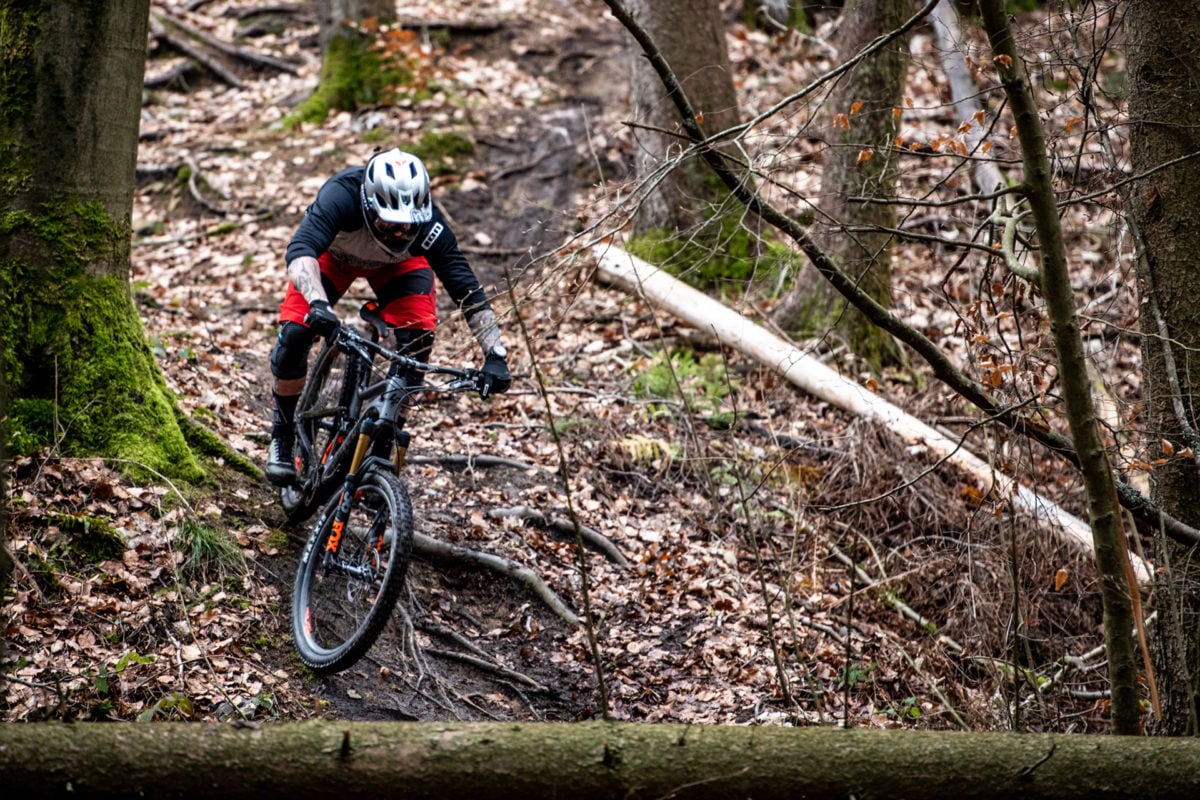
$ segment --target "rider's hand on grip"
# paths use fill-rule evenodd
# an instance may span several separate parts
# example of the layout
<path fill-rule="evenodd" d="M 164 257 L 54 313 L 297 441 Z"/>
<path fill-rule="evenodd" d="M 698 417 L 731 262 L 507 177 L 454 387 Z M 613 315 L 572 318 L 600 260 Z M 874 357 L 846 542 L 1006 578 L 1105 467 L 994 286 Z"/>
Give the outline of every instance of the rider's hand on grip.
<path fill-rule="evenodd" d="M 327 338 L 338 329 L 340 322 L 327 301 L 317 299 L 310 304 L 310 309 L 303 322 L 316 333 Z"/>
<path fill-rule="evenodd" d="M 505 358 L 497 354 L 493 353 L 487 356 L 483 367 L 478 376 L 477 383 L 479 393 L 482 398 L 486 398 L 493 394 L 505 393 L 511 387 L 511 378 Z"/>

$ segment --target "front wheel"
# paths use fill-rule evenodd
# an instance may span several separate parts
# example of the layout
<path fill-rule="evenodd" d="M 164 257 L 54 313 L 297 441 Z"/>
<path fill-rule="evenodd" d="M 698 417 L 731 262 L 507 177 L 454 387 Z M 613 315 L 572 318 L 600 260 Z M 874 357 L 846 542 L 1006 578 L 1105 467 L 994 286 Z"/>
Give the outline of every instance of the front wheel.
<path fill-rule="evenodd" d="M 333 513 L 325 515 L 306 545 L 297 571 L 292 600 L 292 623 L 294 643 L 302 663 L 321 675 L 346 669 L 365 654 L 386 625 L 404 582 L 412 546 L 412 509 L 406 489 L 393 474 L 373 468 L 368 470 L 354 493 L 347 522 L 338 536 Z M 340 495 L 329 502 L 337 503 Z"/>

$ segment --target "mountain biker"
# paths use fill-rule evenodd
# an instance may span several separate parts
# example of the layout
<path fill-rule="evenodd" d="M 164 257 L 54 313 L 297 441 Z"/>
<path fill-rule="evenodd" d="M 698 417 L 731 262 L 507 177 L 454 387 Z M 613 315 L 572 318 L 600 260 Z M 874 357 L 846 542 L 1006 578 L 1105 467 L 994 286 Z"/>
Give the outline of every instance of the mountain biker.
<path fill-rule="evenodd" d="M 425 362 L 429 359 L 437 321 L 434 276 L 442 283 L 465 318 L 484 354 L 480 388 L 481 396 L 508 391 L 511 379 L 496 316 L 445 218 L 432 201 L 428 172 L 420 158 L 396 148 L 374 155 L 365 166 L 347 168 L 328 179 L 319 190 L 286 249 L 287 272 L 290 282 L 279 312 L 280 330 L 270 358 L 273 385 L 273 422 L 266 466 L 267 481 L 283 487 L 298 479 L 294 456 L 294 412 L 306 378 L 308 357 L 316 336 L 332 335 L 341 323 L 331 308 L 357 277 L 366 278 L 375 294 L 385 320 L 394 331 L 397 351 Z"/>

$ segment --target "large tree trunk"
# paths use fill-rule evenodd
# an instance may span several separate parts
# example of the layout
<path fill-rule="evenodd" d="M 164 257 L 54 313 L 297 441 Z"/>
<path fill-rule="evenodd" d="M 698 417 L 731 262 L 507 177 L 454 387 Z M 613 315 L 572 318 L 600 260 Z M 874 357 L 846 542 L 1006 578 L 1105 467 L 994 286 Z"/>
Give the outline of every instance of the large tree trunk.
<path fill-rule="evenodd" d="M 0 329 L 8 387 L 10 434 L 24 449 L 55 445 L 65 452 L 110 455 L 172 475 L 194 477 L 200 471 L 179 429 L 175 404 L 147 345 L 130 291 L 130 231 L 149 0 L 122 0 L 98 4 L 0 0 L 3 45 L 0 55 L 0 231 Z"/>
<path fill-rule="evenodd" d="M 901 107 L 907 64 L 907 37 L 903 37 L 858 65 L 839 82 L 828 103 L 830 135 L 825 157 L 820 205 L 822 224 L 814 231 L 816 240 L 868 294 L 886 308 L 891 304 L 891 264 L 892 234 L 883 229 L 895 228 L 896 210 L 891 204 L 855 202 L 850 197 L 894 198 L 899 155 L 894 143 L 899 126 L 894 111 Z M 842 332 L 852 350 L 876 370 L 898 361 L 901 353 L 894 340 L 841 298 L 815 269 L 803 271 L 776 313 L 776 320 L 785 330 L 809 332 L 832 325 Z M 913 10 L 910 0 L 853 0 L 844 6 L 837 50 L 845 57 L 853 56 L 880 36 L 901 26 Z"/>
<path fill-rule="evenodd" d="M 1181 739 L 815 728 L 657 725 L 602 723 L 552 724 L 426 724 L 317 722 L 246 727 L 177 723 L 122 725 L 103 723 L 0 725 L 0 785 L 10 797 L 162 797 L 260 800 L 277 796 L 348 799 L 389 797 L 488 800 L 568 797 L 578 800 L 636 797 L 727 800 L 731 798 L 925 798 L 1054 800 L 1194 797 L 1200 789 L 1200 741 Z"/>
<path fill-rule="evenodd" d="M 633 0 L 626 5 L 654 39 L 701 119 L 701 127 L 707 136 L 736 125 L 740 120 L 724 36 L 719 0 Z M 727 196 L 727 191 L 718 185 L 700 160 L 693 157 L 676 166 L 641 204 L 635 226 L 637 234 L 656 229 L 683 230 L 703 221 L 711 214 L 711 206 Z M 634 77 L 635 117 L 641 127 L 636 128 L 638 176 L 648 177 L 682 152 L 688 139 L 680 130 L 678 111 L 648 61 L 639 51 L 635 56 Z"/>
<path fill-rule="evenodd" d="M 1126 14 L 1131 160 L 1134 174 L 1157 170 L 1137 184 L 1131 193 L 1129 207 L 1140 251 L 1138 260 L 1147 442 L 1172 442 L 1178 451 L 1195 443 L 1197 424 L 1196 392 L 1200 391 L 1200 307 L 1200 227 L 1200 161 L 1192 159 L 1158 170 L 1161 164 L 1200 151 L 1200 131 L 1196 126 L 1196 108 L 1200 101 L 1196 78 L 1200 71 L 1200 53 L 1193 44 L 1200 39 L 1200 22 L 1194 3 L 1178 3 L 1167 0 L 1131 0 Z M 1156 546 L 1159 570 L 1156 657 L 1164 714 L 1163 733 L 1200 735 L 1200 560 L 1196 551 L 1160 536 Z M 1152 472 L 1152 496 L 1166 512 L 1193 526 L 1200 524 L 1200 470 L 1192 459 L 1172 458 Z"/>
<path fill-rule="evenodd" d="M 316 0 L 316 7 L 319 25 L 318 35 L 322 53 L 326 53 L 331 39 L 337 36 L 346 35 L 352 26 L 373 18 L 385 22 L 395 19 L 396 9 L 395 0 Z"/>
<path fill-rule="evenodd" d="M 8 464 L 6 451 L 7 425 L 3 422 L 6 418 L 6 388 L 4 376 L 4 370 L 0 367 L 0 597 L 8 597 L 9 583 L 12 574 L 14 563 L 7 549 L 8 499 L 7 485 L 8 471 Z M 0 636 L 0 664 L 6 663 L 5 638 Z M 0 365 L 4 364 L 4 342 L 0 338 Z"/>

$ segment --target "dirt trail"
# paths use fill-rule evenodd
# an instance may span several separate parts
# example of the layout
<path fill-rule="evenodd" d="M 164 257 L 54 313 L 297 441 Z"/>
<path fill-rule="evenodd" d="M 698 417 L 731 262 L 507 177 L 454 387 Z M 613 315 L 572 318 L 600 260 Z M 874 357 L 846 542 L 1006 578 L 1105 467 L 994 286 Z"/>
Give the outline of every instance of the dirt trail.
<path fill-rule="evenodd" d="M 446 50 L 462 49 L 488 70 L 501 61 L 525 74 L 555 77 L 554 96 L 536 104 L 512 104 L 505 98 L 474 111 L 476 154 L 470 170 L 482 173 L 483 185 L 455 182 L 437 195 L 482 281 L 493 295 L 505 295 L 509 279 L 519 283 L 525 267 L 563 243 L 575 224 L 575 206 L 600 167 L 619 175 L 619 167 L 588 151 L 589 126 L 608 119 L 622 95 L 616 30 L 579 22 L 567 28 L 512 21 L 493 34 L 449 40 Z M 525 591 L 499 575 L 445 563 L 430 564 L 417 560 L 409 573 L 410 588 L 396 616 L 416 623 L 416 636 L 407 625 L 394 621 L 366 658 L 347 672 L 318 681 L 311 689 L 342 719 L 516 718 L 569 719 L 590 714 L 592 689 L 585 667 L 557 652 L 572 632 Z M 501 487 L 512 497 L 526 480 L 518 470 L 494 468 L 479 476 L 458 468 L 439 469 L 442 484 L 435 494 L 417 477 L 408 477 L 418 515 L 416 530 L 443 541 L 455 541 L 471 523 L 453 508 L 440 508 L 435 496 L 469 496 L 481 481 Z M 442 292 L 442 317 L 454 318 Z M 560 39 L 547 38 L 550 31 L 563 33 Z"/>

